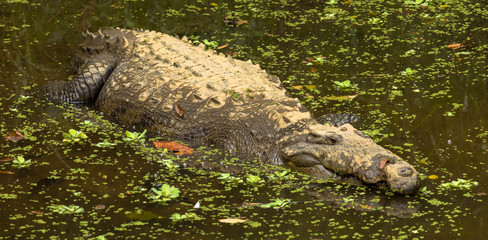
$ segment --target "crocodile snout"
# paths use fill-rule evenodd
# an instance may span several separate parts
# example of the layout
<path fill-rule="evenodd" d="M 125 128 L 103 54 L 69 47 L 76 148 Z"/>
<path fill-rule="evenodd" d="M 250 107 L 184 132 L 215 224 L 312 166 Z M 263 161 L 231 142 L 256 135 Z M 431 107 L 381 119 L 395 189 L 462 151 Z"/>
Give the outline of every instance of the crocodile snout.
<path fill-rule="evenodd" d="M 390 188 L 395 192 L 402 194 L 411 194 L 418 190 L 420 183 L 420 178 L 418 173 L 411 165 L 404 161 L 400 160 L 395 162 L 394 164 L 387 164 L 384 168 L 386 176 L 386 180 Z"/>

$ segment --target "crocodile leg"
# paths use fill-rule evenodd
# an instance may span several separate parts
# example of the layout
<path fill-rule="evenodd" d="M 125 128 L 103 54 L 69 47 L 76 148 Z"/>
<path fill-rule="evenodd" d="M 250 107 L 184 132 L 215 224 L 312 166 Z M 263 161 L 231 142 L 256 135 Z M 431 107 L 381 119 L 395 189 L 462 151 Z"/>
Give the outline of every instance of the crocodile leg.
<path fill-rule="evenodd" d="M 57 103 L 86 103 L 95 101 L 104 83 L 116 66 L 116 61 L 114 57 L 108 54 L 100 54 L 90 59 L 82 65 L 77 76 L 76 76 L 74 80 L 67 82 L 57 82 L 46 86 L 44 90 L 50 101 Z"/>

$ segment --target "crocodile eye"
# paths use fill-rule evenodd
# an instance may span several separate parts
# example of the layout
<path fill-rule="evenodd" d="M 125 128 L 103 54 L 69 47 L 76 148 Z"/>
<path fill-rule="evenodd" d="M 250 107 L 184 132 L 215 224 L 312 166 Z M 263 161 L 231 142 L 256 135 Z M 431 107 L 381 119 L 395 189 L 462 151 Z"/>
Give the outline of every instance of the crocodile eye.
<path fill-rule="evenodd" d="M 329 133 L 331 134 L 321 135 L 319 136 L 315 135 L 311 135 L 307 136 L 307 142 L 318 144 L 335 145 L 341 142 L 342 142 L 343 139 L 342 135 L 337 134 L 333 133 Z"/>

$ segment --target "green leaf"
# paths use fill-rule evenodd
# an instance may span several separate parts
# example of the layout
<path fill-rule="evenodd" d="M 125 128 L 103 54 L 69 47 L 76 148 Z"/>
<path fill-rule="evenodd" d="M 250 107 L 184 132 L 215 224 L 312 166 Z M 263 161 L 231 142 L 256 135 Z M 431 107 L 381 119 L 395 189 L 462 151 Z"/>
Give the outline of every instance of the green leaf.
<path fill-rule="evenodd" d="M 134 133 L 127 131 L 125 133 L 127 137 L 133 139 L 135 137 L 134 134 Z"/>
<path fill-rule="evenodd" d="M 72 136 L 76 136 L 78 132 L 79 131 L 77 131 L 73 129 L 69 129 L 69 134 Z"/>

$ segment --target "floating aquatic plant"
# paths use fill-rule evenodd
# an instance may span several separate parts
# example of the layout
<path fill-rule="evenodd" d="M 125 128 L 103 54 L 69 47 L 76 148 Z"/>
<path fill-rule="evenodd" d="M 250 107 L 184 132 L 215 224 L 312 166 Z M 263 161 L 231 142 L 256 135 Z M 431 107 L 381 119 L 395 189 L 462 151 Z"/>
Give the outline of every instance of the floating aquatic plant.
<path fill-rule="evenodd" d="M 14 158 L 12 162 L 12 167 L 17 168 L 29 168 L 31 164 L 31 160 L 27 160 L 22 156 L 18 156 Z"/>
<path fill-rule="evenodd" d="M 145 138 L 146 130 L 145 130 L 141 133 L 136 132 L 132 132 L 126 131 L 125 133 L 126 137 L 122 139 L 127 142 L 135 142 L 144 143 L 145 141 L 144 136 Z"/>
<path fill-rule="evenodd" d="M 155 202 L 164 203 L 168 201 L 172 200 L 178 197 L 180 192 L 178 188 L 171 186 L 167 184 L 163 184 L 161 187 L 157 188 L 155 187 L 151 188 L 151 192 L 148 195 L 149 199 Z"/>
<path fill-rule="evenodd" d="M 87 139 L 87 135 L 80 131 L 78 131 L 74 129 L 71 129 L 67 132 L 69 133 L 63 133 L 63 138 L 64 136 L 63 142 L 72 143 L 76 143 L 81 141 L 85 139 Z"/>

